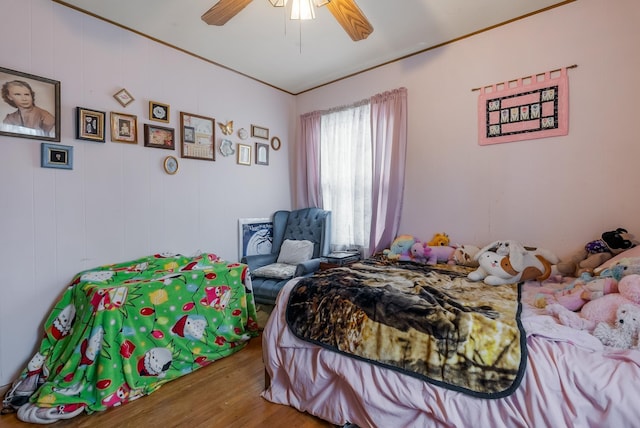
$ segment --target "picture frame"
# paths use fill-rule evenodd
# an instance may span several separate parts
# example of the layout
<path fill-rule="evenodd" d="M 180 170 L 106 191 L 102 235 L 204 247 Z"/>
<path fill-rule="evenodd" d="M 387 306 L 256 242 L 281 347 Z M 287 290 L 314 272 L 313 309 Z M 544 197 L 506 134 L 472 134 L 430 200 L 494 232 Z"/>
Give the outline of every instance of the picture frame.
<path fill-rule="evenodd" d="M 35 106 L 33 112 L 24 115 L 27 117 L 26 124 L 18 106 L 12 99 L 10 104 L 5 100 L 0 103 L 0 118 L 4 119 L 0 124 L 0 135 L 57 142 L 61 141 L 60 110 L 60 81 L 42 77 L 18 71 L 0 67 L 0 88 L 8 90 L 8 99 L 18 95 L 22 92 L 30 95 L 31 103 Z"/>
<path fill-rule="evenodd" d="M 73 169 L 73 146 L 62 145 L 49 143 L 41 143 L 41 167 L 47 168 L 68 169 Z"/>
<path fill-rule="evenodd" d="M 137 144 L 138 141 L 137 136 L 137 116 L 122 113 L 112 112 L 110 113 L 111 135 L 111 141 L 133 144 Z"/>
<path fill-rule="evenodd" d="M 256 142 L 255 147 L 256 152 L 255 155 L 255 164 L 260 165 L 269 165 L 269 144 Z"/>
<path fill-rule="evenodd" d="M 106 113 L 102 111 L 94 110 L 82 107 L 76 107 L 76 139 L 105 143 L 105 121 Z"/>
<path fill-rule="evenodd" d="M 174 128 L 160 126 L 149 124 L 144 124 L 144 146 L 147 147 L 157 148 L 171 150 L 175 150 L 175 132 Z"/>
<path fill-rule="evenodd" d="M 125 108 L 136 99 L 124 88 L 114 94 L 113 97 L 119 102 L 121 106 Z"/>
<path fill-rule="evenodd" d="M 179 168 L 179 164 L 177 159 L 173 156 L 168 156 L 163 160 L 163 165 L 164 169 L 167 174 L 172 175 L 176 174 Z"/>
<path fill-rule="evenodd" d="M 271 219 L 267 218 L 241 218 L 238 222 L 238 228 L 239 236 L 238 246 L 239 250 L 238 257 L 239 262 L 244 256 L 262 254 L 268 254 L 271 252 L 273 237 L 273 223 Z"/>
<path fill-rule="evenodd" d="M 251 136 L 257 138 L 265 139 L 269 140 L 269 129 L 255 125 L 251 125 Z"/>
<path fill-rule="evenodd" d="M 149 101 L 149 119 L 151 120 L 168 123 L 170 120 L 170 105 L 161 103 L 154 101 Z"/>
<path fill-rule="evenodd" d="M 278 151 L 281 147 L 281 141 L 279 137 L 275 136 L 271 139 L 270 145 L 271 143 L 271 147 L 274 151 Z"/>
<path fill-rule="evenodd" d="M 250 145 L 242 144 L 238 143 L 237 146 L 238 150 L 237 151 L 237 164 L 249 166 L 251 165 L 251 151 L 252 147 Z"/>
<path fill-rule="evenodd" d="M 213 161 L 215 161 L 215 119 L 213 118 L 184 112 L 180 112 L 181 148 L 181 157 L 186 158 Z"/>

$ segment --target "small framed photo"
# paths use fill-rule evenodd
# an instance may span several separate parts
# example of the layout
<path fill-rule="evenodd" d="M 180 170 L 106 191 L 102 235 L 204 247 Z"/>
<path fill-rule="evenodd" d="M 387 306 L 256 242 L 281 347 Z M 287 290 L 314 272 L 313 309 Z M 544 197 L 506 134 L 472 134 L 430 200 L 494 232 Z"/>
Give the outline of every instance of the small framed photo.
<path fill-rule="evenodd" d="M 238 244 L 239 252 L 239 261 L 245 256 L 263 254 L 270 254 L 271 252 L 273 237 L 273 223 L 271 219 L 267 218 L 244 218 L 238 220 L 239 230 L 239 240 Z"/>
<path fill-rule="evenodd" d="M 0 86 L 2 94 L 2 100 L 0 104 L 0 118 L 4 120 L 0 121 L 0 135 L 59 142 L 61 138 L 60 117 L 60 82 L 58 81 L 4 68 L 0 67 Z"/>
<path fill-rule="evenodd" d="M 164 104 L 154 101 L 149 101 L 149 119 L 151 120 L 163 122 L 168 123 L 170 116 L 170 105 Z"/>
<path fill-rule="evenodd" d="M 106 113 L 101 111 L 93 110 L 81 107 L 76 107 L 76 139 L 100 142 L 105 142 L 105 119 Z"/>
<path fill-rule="evenodd" d="M 269 129 L 267 128 L 262 127 L 254 125 L 251 125 L 251 136 L 254 137 L 264 139 L 269 139 Z"/>
<path fill-rule="evenodd" d="M 120 113 L 112 112 L 110 113 L 111 127 L 111 140 L 115 142 L 120 142 L 133 144 L 137 144 L 137 116 Z"/>
<path fill-rule="evenodd" d="M 179 164 L 177 159 L 173 156 L 167 156 L 164 160 L 163 165 L 164 169 L 167 174 L 172 175 L 176 174 L 179 168 Z"/>
<path fill-rule="evenodd" d="M 127 107 L 130 103 L 134 101 L 134 97 L 125 89 L 124 88 L 119 91 L 113 95 L 116 100 L 123 106 L 121 107 Z"/>
<path fill-rule="evenodd" d="M 215 134 L 215 119 L 208 117 L 193 114 L 184 112 L 180 112 L 181 148 L 181 154 L 182 158 L 186 158 L 215 161 L 215 155 L 214 140 Z"/>
<path fill-rule="evenodd" d="M 164 127 L 148 124 L 144 124 L 144 146 L 149 147 L 173 150 L 175 149 L 175 132 L 173 128 Z"/>
<path fill-rule="evenodd" d="M 255 145 L 256 152 L 255 157 L 255 163 L 258 165 L 269 165 L 269 144 L 256 142 Z"/>
<path fill-rule="evenodd" d="M 62 145 L 47 143 L 41 143 L 41 167 L 49 168 L 68 169 L 73 169 L 73 146 Z"/>
<path fill-rule="evenodd" d="M 252 147 L 249 145 L 242 144 L 238 144 L 237 147 L 238 147 L 237 154 L 237 163 L 241 165 L 245 165 L 250 166 L 251 164 L 251 151 Z"/>

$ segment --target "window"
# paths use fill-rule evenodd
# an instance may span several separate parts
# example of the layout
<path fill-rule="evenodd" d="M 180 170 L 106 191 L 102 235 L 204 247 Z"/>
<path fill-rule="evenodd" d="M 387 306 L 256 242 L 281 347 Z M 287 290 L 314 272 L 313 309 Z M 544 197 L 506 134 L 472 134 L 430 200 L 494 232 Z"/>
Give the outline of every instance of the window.
<path fill-rule="evenodd" d="M 370 114 L 370 104 L 366 102 L 359 105 L 347 107 L 343 109 L 326 113 L 321 116 L 320 145 L 320 179 L 322 191 L 322 208 L 332 211 L 332 242 L 334 249 L 341 249 L 357 247 L 368 248 L 371 222 L 372 190 L 372 152 Z"/>

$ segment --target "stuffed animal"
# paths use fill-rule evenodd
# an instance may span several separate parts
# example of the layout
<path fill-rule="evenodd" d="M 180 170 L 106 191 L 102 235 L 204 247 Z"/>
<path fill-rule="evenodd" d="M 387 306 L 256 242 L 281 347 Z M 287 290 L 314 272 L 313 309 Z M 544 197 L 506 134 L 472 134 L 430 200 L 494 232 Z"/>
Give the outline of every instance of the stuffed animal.
<path fill-rule="evenodd" d="M 412 260 L 411 249 L 414 244 L 419 241 L 411 235 L 403 234 L 396 237 L 392 243 L 390 249 L 383 250 L 383 254 L 390 260 L 397 260 L 408 261 Z"/>
<path fill-rule="evenodd" d="M 618 283 L 618 292 L 611 293 L 585 303 L 579 311 L 575 312 L 558 303 L 548 305 L 546 309 L 548 313 L 557 317 L 561 323 L 570 327 L 582 330 L 592 331 L 598 324 L 602 322 L 610 324 L 614 324 L 616 320 L 616 312 L 619 306 L 626 304 L 633 304 L 640 307 L 640 275 L 636 274 L 632 274 L 623 277 Z"/>
<path fill-rule="evenodd" d="M 455 248 L 448 246 L 435 246 L 425 245 L 418 242 L 413 245 L 411 251 L 414 261 L 425 263 L 429 265 L 434 265 L 438 263 L 448 263 L 455 249 Z"/>
<path fill-rule="evenodd" d="M 557 264 L 556 268 L 561 275 L 579 277 L 583 272 L 593 273 L 593 270 L 617 254 L 638 244 L 634 237 L 623 228 L 619 228 L 615 230 L 602 233 L 601 239 L 589 242 L 583 248 L 572 255 L 567 259 Z"/>
<path fill-rule="evenodd" d="M 550 266 L 558 261 L 555 255 L 546 250 L 529 247 L 525 247 L 516 241 L 510 240 L 508 241 L 496 241 L 482 248 L 475 257 L 479 264 L 476 270 L 468 274 L 468 278 L 473 281 L 483 280 L 488 285 L 500 285 L 535 279 L 542 282 L 549 277 L 552 270 Z"/>
<path fill-rule="evenodd" d="M 539 308 L 544 308 L 548 305 L 553 304 L 559 304 L 571 311 L 578 311 L 589 301 L 604 296 L 604 295 L 618 292 L 618 280 L 611 277 L 606 277 L 602 278 L 598 277 L 593 278 L 584 273 L 581 277 L 574 280 L 563 289 L 553 292 L 541 292 L 536 295 L 534 305 Z"/>
<path fill-rule="evenodd" d="M 433 237 L 427 244 L 427 245 L 432 246 L 448 246 L 450 242 L 449 237 L 446 233 L 436 233 Z"/>
<path fill-rule="evenodd" d="M 478 267 L 479 265 L 478 261 L 475 259 L 475 255 L 480 251 L 480 248 L 472 245 L 463 244 L 454 246 L 455 250 L 454 251 L 449 259 L 449 263 L 463 266 L 474 267 Z"/>
<path fill-rule="evenodd" d="M 622 304 L 617 308 L 615 322 L 612 328 L 608 323 L 602 322 L 598 323 L 592 334 L 599 339 L 604 345 L 619 348 L 629 349 L 638 345 L 638 335 L 640 331 L 640 307 L 634 304 Z"/>

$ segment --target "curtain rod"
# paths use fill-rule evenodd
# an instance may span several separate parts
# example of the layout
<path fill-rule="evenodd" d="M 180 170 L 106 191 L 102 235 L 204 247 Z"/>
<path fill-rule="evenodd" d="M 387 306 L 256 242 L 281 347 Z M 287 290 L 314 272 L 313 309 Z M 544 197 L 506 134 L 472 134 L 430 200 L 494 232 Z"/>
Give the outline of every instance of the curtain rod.
<path fill-rule="evenodd" d="M 520 78 L 521 79 L 524 79 L 529 78 L 533 76 L 537 76 L 541 74 L 546 74 L 544 73 L 538 73 L 534 75 L 525 76 Z M 566 67 L 564 68 L 569 69 L 577 68 L 578 67 L 577 63 Z M 561 67 L 557 69 L 552 70 L 548 73 L 551 73 L 556 72 L 561 70 Z M 477 87 L 479 88 L 475 88 L 471 89 L 472 92 L 475 91 L 482 89 L 482 87 Z M 511 79 L 505 83 L 509 83 L 514 81 L 519 80 L 519 79 Z M 494 85 L 486 85 L 488 86 L 483 86 L 485 87 L 492 86 Z"/>

